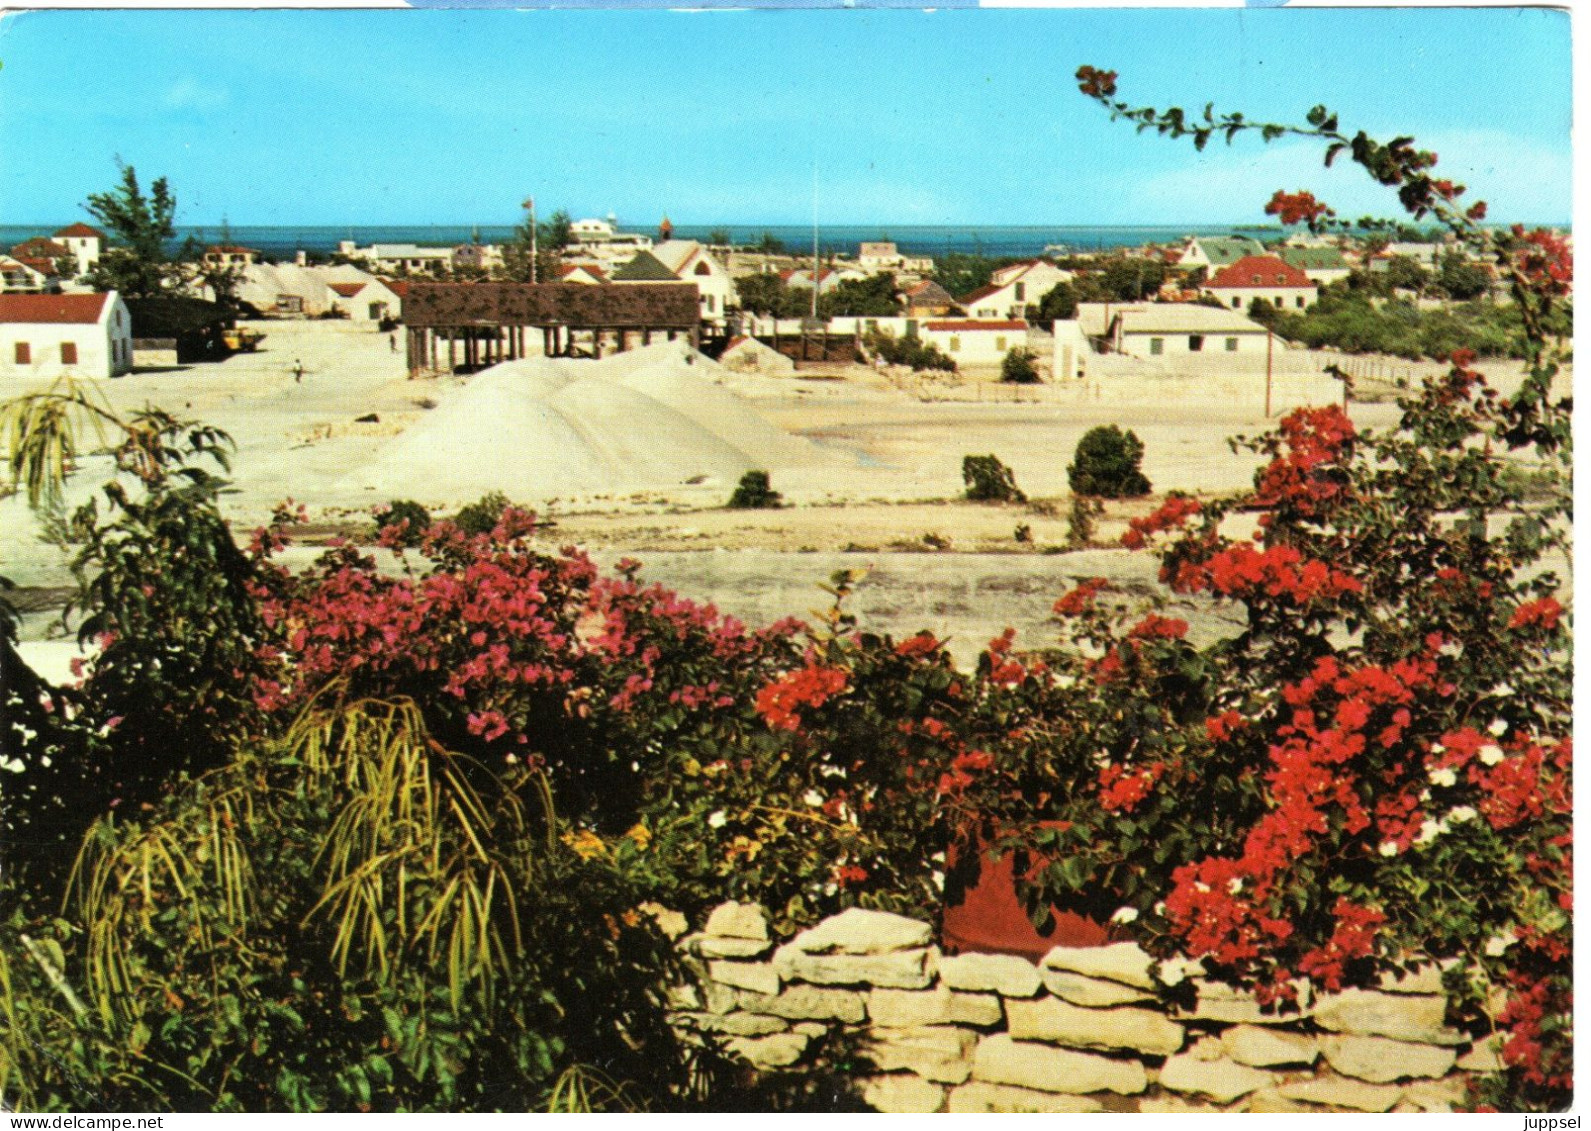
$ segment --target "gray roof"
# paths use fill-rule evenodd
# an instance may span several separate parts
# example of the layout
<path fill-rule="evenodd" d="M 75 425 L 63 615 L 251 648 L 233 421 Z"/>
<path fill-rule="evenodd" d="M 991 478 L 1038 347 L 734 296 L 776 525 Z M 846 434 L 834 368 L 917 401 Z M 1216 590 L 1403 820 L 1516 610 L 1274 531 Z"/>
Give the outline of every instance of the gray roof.
<path fill-rule="evenodd" d="M 1341 252 L 1336 248 L 1309 246 L 1287 246 L 1277 249 L 1276 253 L 1285 263 L 1302 270 L 1348 270 L 1348 265 Z"/>
<path fill-rule="evenodd" d="M 1232 237 L 1199 237 L 1198 242 L 1214 266 L 1226 266 L 1248 255 L 1264 254 L 1265 249 L 1260 242 L 1248 237 L 1230 236 Z"/>
<path fill-rule="evenodd" d="M 650 252 L 643 250 L 611 276 L 614 282 L 677 282 L 678 278 L 666 265 Z"/>
<path fill-rule="evenodd" d="M 1112 322 L 1120 317 L 1123 334 L 1180 333 L 1266 333 L 1265 327 L 1235 311 L 1196 303 L 1151 303 L 1131 304 L 1079 303 L 1075 317 L 1082 332 L 1090 337 L 1101 337 L 1108 333 Z"/>

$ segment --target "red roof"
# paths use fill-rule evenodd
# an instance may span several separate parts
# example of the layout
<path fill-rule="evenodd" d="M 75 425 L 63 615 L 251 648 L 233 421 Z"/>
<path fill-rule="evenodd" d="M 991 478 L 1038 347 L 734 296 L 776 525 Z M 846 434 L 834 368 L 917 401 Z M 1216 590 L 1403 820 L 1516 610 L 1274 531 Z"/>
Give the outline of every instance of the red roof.
<path fill-rule="evenodd" d="M 41 323 L 92 324 L 98 322 L 110 296 L 106 293 L 82 294 L 8 294 L 0 294 L 0 324 L 36 324 Z"/>
<path fill-rule="evenodd" d="M 102 232 L 81 222 L 77 222 L 54 233 L 54 237 L 87 238 L 97 238 L 103 242 L 106 237 Z"/>
<path fill-rule="evenodd" d="M 61 258 L 71 254 L 70 248 L 43 237 L 33 237 L 12 248 L 10 253 L 19 257 Z"/>
<path fill-rule="evenodd" d="M 333 282 L 328 284 L 329 288 L 344 298 L 351 298 L 364 288 L 365 284 L 361 282 Z"/>
<path fill-rule="evenodd" d="M 382 279 L 384 285 L 393 293 L 401 298 L 407 297 L 410 285 L 407 280 L 389 279 Z"/>
<path fill-rule="evenodd" d="M 15 257 L 17 261 L 23 264 L 42 275 L 53 277 L 56 273 L 56 264 L 54 259 L 45 257 L 22 255 Z"/>
<path fill-rule="evenodd" d="M 559 270 L 560 278 L 566 278 L 576 272 L 582 271 L 601 281 L 606 281 L 606 274 L 600 266 L 584 264 L 570 264 L 561 266 Z"/>
<path fill-rule="evenodd" d="M 1315 285 L 1302 270 L 1292 266 L 1275 256 L 1245 256 L 1217 272 L 1205 285 L 1210 288 L 1243 288 L 1280 286 L 1312 289 Z"/>
<path fill-rule="evenodd" d="M 953 321 L 933 321 L 925 323 L 926 329 L 934 331 L 951 331 L 955 332 L 985 330 L 999 330 L 1006 331 L 1027 329 L 1027 323 L 1019 320 L 999 321 L 957 320 Z"/>

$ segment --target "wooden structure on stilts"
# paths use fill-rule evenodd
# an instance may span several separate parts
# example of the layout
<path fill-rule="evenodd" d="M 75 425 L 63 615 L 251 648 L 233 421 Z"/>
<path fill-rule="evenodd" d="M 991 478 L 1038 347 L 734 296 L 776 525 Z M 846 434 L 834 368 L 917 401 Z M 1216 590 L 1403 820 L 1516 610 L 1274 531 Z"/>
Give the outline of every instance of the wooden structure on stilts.
<path fill-rule="evenodd" d="M 529 331 L 541 331 L 543 357 L 600 357 L 609 346 L 618 351 L 652 343 L 655 338 L 687 338 L 694 348 L 700 344 L 699 292 L 695 284 L 608 284 L 599 286 L 565 283 L 527 284 L 505 283 L 441 284 L 412 284 L 404 300 L 407 367 L 412 377 L 426 372 L 468 371 L 526 356 Z"/>

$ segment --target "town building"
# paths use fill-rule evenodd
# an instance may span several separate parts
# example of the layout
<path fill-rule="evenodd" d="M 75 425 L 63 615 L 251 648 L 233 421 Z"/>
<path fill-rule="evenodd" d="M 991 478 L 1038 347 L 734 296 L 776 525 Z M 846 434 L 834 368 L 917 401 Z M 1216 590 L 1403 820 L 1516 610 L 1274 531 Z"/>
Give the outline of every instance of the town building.
<path fill-rule="evenodd" d="M 85 294 L 0 294 L 0 373 L 38 378 L 52 378 L 66 374 L 111 378 L 130 371 L 133 359 L 131 315 L 118 292 Z"/>
<path fill-rule="evenodd" d="M 1028 326 L 1024 320 L 1004 320 L 953 319 L 924 321 L 919 327 L 918 334 L 923 341 L 936 347 L 957 362 L 958 367 L 994 366 L 1001 364 L 1009 350 L 1026 347 Z"/>
<path fill-rule="evenodd" d="M 12 256 L 0 255 L 0 293 L 40 293 L 57 288 L 53 265 L 50 260 L 20 259 Z"/>
<path fill-rule="evenodd" d="M 960 303 L 970 317 L 988 319 L 1011 319 L 1024 317 L 1028 306 L 1036 306 L 1048 292 L 1061 282 L 1069 282 L 1075 277 L 1073 272 L 1060 268 L 1045 260 L 1037 259 L 1010 265 L 994 272 L 988 285 L 963 298 Z"/>
<path fill-rule="evenodd" d="M 934 280 L 926 280 L 907 289 L 904 295 L 906 315 L 913 317 L 942 317 L 957 309 L 955 298 L 942 286 Z"/>
<path fill-rule="evenodd" d="M 1318 298 L 1319 286 L 1301 270 L 1272 255 L 1245 257 L 1215 272 L 1205 283 L 1205 290 L 1231 309 L 1246 311 L 1255 299 L 1262 299 L 1279 310 L 1301 310 L 1313 305 Z"/>
<path fill-rule="evenodd" d="M 77 222 L 53 233 L 52 240 L 66 247 L 77 261 L 77 276 L 87 274 L 99 261 L 107 243 L 104 233 L 84 223 Z"/>
<path fill-rule="evenodd" d="M 1277 250 L 1277 255 L 1283 262 L 1302 271 L 1312 281 L 1323 287 L 1349 277 L 1352 269 L 1339 248 L 1330 246 L 1312 245 L 1285 246 Z"/>
<path fill-rule="evenodd" d="M 202 256 L 203 263 L 208 267 L 223 268 L 246 267 L 260 262 L 262 252 L 256 249 L 233 245 L 214 245 L 206 248 Z"/>
<path fill-rule="evenodd" d="M 1260 242 L 1249 237 L 1234 236 L 1222 237 L 1196 237 L 1188 238 L 1181 251 L 1177 266 L 1187 269 L 1203 267 L 1210 271 L 1228 266 L 1245 257 L 1265 254 L 1265 248 Z"/>
<path fill-rule="evenodd" d="M 669 239 L 655 245 L 650 254 L 674 275 L 674 279 L 695 284 L 700 294 L 703 322 L 724 324 L 727 309 L 736 304 L 736 289 L 727 268 L 699 241 Z"/>
<path fill-rule="evenodd" d="M 378 243 L 366 248 L 358 248 L 351 239 L 339 242 L 339 253 L 348 259 L 363 262 L 370 271 L 379 274 L 442 274 L 453 262 L 455 248 L 421 246 L 410 243 Z"/>
<path fill-rule="evenodd" d="M 845 266 L 837 267 L 820 267 L 818 274 L 818 294 L 827 294 L 844 281 L 863 282 L 869 277 L 867 273 L 859 269 Z M 812 288 L 813 271 L 810 266 L 787 269 L 780 272 L 780 278 L 788 287 L 808 290 Z"/>
<path fill-rule="evenodd" d="M 906 256 L 899 251 L 895 243 L 888 241 L 861 242 L 856 262 L 859 269 L 867 275 L 882 274 L 886 272 L 924 274 L 932 272 L 934 265 L 932 258 Z"/>
<path fill-rule="evenodd" d="M 335 307 L 345 313 L 351 321 L 378 323 L 385 319 L 396 319 L 402 316 L 402 298 L 378 277 L 366 280 L 330 281 L 325 285 L 336 295 Z"/>
<path fill-rule="evenodd" d="M 1079 303 L 1074 320 L 1079 333 L 1101 351 L 1145 359 L 1205 357 L 1210 358 L 1263 355 L 1268 347 L 1269 331 L 1264 326 L 1236 312 L 1195 303 L 1145 303 L 1137 304 Z M 1058 345 L 1063 337 L 1064 322 L 1056 322 L 1056 337 Z"/>

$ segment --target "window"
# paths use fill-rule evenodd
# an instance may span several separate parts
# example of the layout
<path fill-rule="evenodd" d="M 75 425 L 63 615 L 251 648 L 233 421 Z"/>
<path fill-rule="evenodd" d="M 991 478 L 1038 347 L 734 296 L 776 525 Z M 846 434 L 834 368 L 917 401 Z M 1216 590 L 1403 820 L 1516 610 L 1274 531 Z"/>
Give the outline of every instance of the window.
<path fill-rule="evenodd" d="M 78 363 L 78 352 L 75 342 L 63 342 L 61 345 L 61 360 L 64 365 L 74 365 Z"/>
<path fill-rule="evenodd" d="M 1015 285 L 1014 296 L 1016 302 L 1025 302 L 1025 283 L 1018 281 Z"/>
<path fill-rule="evenodd" d="M 1151 337 L 1149 344 L 1149 349 L 1151 356 L 1159 356 L 1163 354 L 1164 348 L 1164 339 L 1159 337 Z"/>
<path fill-rule="evenodd" d="M 30 344 L 26 342 L 17 342 L 15 345 L 14 358 L 16 364 L 31 364 L 31 353 Z"/>
<path fill-rule="evenodd" d="M 1239 309 L 1240 307 L 1241 301 L 1240 297 L 1234 297 L 1232 300 L 1232 309 Z"/>
<path fill-rule="evenodd" d="M 1202 351 L 1204 340 L 1204 335 L 1190 335 L 1188 341 L 1188 348 L 1190 352 L 1198 352 Z"/>
<path fill-rule="evenodd" d="M 710 294 L 703 296 L 704 309 L 709 313 L 714 312 L 714 296 Z"/>
<path fill-rule="evenodd" d="M 1003 336 L 996 336 L 995 349 L 1002 352 L 1006 350 L 1006 338 Z"/>
<path fill-rule="evenodd" d="M 1305 305 L 1305 300 L 1304 296 L 1300 295 L 1295 298 L 1296 307 L 1303 308 Z"/>
<path fill-rule="evenodd" d="M 949 345 L 948 347 L 950 352 L 959 352 L 960 346 L 960 338 L 957 336 L 951 336 L 949 340 Z"/>
<path fill-rule="evenodd" d="M 1227 352 L 1236 352 L 1239 347 L 1239 340 L 1235 337 L 1227 337 L 1225 340 L 1225 348 Z"/>
<path fill-rule="evenodd" d="M 706 262 L 699 262 L 694 270 L 694 274 L 698 276 L 706 276 L 711 274 L 711 270 L 709 266 Z"/>

